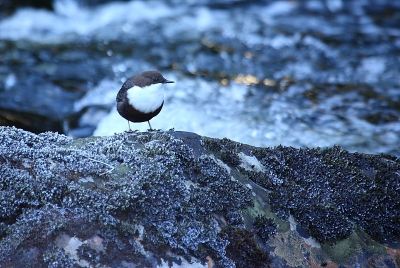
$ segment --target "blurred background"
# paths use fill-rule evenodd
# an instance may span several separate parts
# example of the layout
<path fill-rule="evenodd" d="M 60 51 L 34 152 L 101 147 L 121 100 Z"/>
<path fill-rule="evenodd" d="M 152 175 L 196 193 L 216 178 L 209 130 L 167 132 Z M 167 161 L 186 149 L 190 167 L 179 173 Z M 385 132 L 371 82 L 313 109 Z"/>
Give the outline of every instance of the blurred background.
<path fill-rule="evenodd" d="M 15 126 L 33 132 L 56 131 L 76 138 L 94 135 L 111 135 L 128 129 L 127 123 L 115 110 L 115 96 L 125 80 L 145 70 L 158 69 L 168 79 L 177 83 L 165 86 L 165 104 L 160 114 L 151 121 L 153 128 L 167 130 L 172 128 L 218 138 L 227 137 L 233 140 L 257 146 L 325 147 L 337 144 L 352 152 L 385 153 L 400 156 L 400 1 L 386 0 L 315 0 L 311 1 L 301 0 L 209 0 L 121 1 L 91 0 L 15 1 L 1 0 L 0 5 L 0 125 Z M 148 123 L 132 124 L 132 128 L 146 131 Z"/>

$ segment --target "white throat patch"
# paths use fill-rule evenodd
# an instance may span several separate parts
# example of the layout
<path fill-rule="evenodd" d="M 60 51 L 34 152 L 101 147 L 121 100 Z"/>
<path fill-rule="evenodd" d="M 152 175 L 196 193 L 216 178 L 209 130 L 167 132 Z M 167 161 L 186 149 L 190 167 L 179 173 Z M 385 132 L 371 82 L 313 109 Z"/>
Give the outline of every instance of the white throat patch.
<path fill-rule="evenodd" d="M 159 83 L 155 84 L 142 88 L 136 86 L 132 87 L 127 90 L 127 94 L 128 102 L 136 109 L 144 113 L 149 113 L 153 112 L 159 108 L 163 102 L 164 98 L 163 89 L 162 90 L 163 84 Z"/>

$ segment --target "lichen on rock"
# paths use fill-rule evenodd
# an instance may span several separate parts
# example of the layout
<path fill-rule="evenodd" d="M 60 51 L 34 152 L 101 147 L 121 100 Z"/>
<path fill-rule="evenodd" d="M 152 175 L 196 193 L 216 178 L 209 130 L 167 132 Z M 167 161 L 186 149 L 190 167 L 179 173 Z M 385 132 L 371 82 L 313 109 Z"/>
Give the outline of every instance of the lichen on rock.
<path fill-rule="evenodd" d="M 1 215 L 3 234 L 0 244 L 0 256 L 9 256 L 0 260 L 6 263 L 19 263 L 18 252 L 26 252 L 34 248 L 40 248 L 40 254 L 35 255 L 29 260 L 32 264 L 43 265 L 45 261 L 42 254 L 49 251 L 54 244 L 54 239 L 61 233 L 67 233 L 84 241 L 95 235 L 102 237 L 107 248 L 107 254 L 99 253 L 85 254 L 90 248 L 82 246 L 81 258 L 87 262 L 107 264 L 113 267 L 121 265 L 116 260 L 129 262 L 151 267 L 161 258 L 172 261 L 168 251 L 188 257 L 193 256 L 203 260 L 208 255 L 214 256 L 216 260 L 227 258 L 225 252 L 228 242 L 221 237 L 218 230 L 222 224 L 218 219 L 223 219 L 229 213 L 236 212 L 252 203 L 251 191 L 230 177 L 228 172 L 219 164 L 217 159 L 206 155 L 196 158 L 191 148 L 179 139 L 165 133 L 142 133 L 135 135 L 119 134 L 109 137 L 89 139 L 85 142 L 73 140 L 62 135 L 51 133 L 36 135 L 12 128 L 1 128 Z M 124 175 L 113 172 L 121 166 L 126 166 Z M 151 257 L 145 252 L 152 252 Z M 49 245 L 43 246 L 45 240 Z"/>
<path fill-rule="evenodd" d="M 347 263 L 352 256 L 334 253 L 339 251 L 345 252 L 348 245 L 365 249 L 365 253 L 349 251 L 360 256 L 380 255 L 387 262 L 394 262 L 384 249 L 383 243 L 396 242 L 399 238 L 399 159 L 389 156 L 378 156 L 350 153 L 336 146 L 328 149 L 297 149 L 289 147 L 257 148 L 224 139 L 212 139 L 185 132 L 122 133 L 107 137 L 94 137 L 77 140 L 51 132 L 36 135 L 16 128 L 0 127 L 0 266 L 28 267 L 89 266 L 122 267 L 126 266 L 155 267 L 162 264 L 198 263 L 202 265 L 212 264 L 219 267 L 268 267 L 273 263 L 285 263 L 290 266 L 306 265 L 307 261 L 325 263 L 333 261 Z M 304 262 L 298 262 L 297 254 L 305 254 Z M 289 246 L 293 251 L 292 257 L 287 255 Z M 284 227 L 291 218 L 290 228 Z M 293 246 L 294 241 L 302 246 Z M 310 244 L 311 238 L 318 240 Z M 268 254 L 273 249 L 274 256 Z"/>

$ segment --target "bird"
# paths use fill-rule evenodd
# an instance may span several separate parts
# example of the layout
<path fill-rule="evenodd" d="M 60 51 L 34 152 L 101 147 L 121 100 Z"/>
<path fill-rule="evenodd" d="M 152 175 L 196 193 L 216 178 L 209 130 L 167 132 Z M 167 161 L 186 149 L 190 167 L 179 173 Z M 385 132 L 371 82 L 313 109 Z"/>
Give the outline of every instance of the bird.
<path fill-rule="evenodd" d="M 147 121 L 149 125 L 150 131 L 153 130 L 150 121 L 151 119 L 159 114 L 164 104 L 164 100 L 163 85 L 169 83 L 174 83 L 174 81 L 168 80 L 159 72 L 154 70 L 148 70 L 150 71 L 145 71 L 129 79 L 124 82 L 116 97 L 117 107 L 117 111 L 122 117 L 128 121 L 129 131 L 126 132 L 133 132 L 130 126 L 130 122 L 138 123 Z"/>

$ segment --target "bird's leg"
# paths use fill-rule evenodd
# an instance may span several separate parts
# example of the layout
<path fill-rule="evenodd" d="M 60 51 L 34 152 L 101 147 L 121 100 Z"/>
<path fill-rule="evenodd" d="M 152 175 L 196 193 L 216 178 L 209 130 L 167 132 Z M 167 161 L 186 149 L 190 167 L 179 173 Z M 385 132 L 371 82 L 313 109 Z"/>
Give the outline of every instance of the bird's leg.
<path fill-rule="evenodd" d="M 149 131 L 152 131 L 153 130 L 150 123 L 150 120 L 147 121 L 149 125 Z"/>
<path fill-rule="evenodd" d="M 127 133 L 133 133 L 133 132 L 130 127 L 130 123 L 129 120 L 127 120 L 129 129 L 129 131 L 124 131 Z"/>

